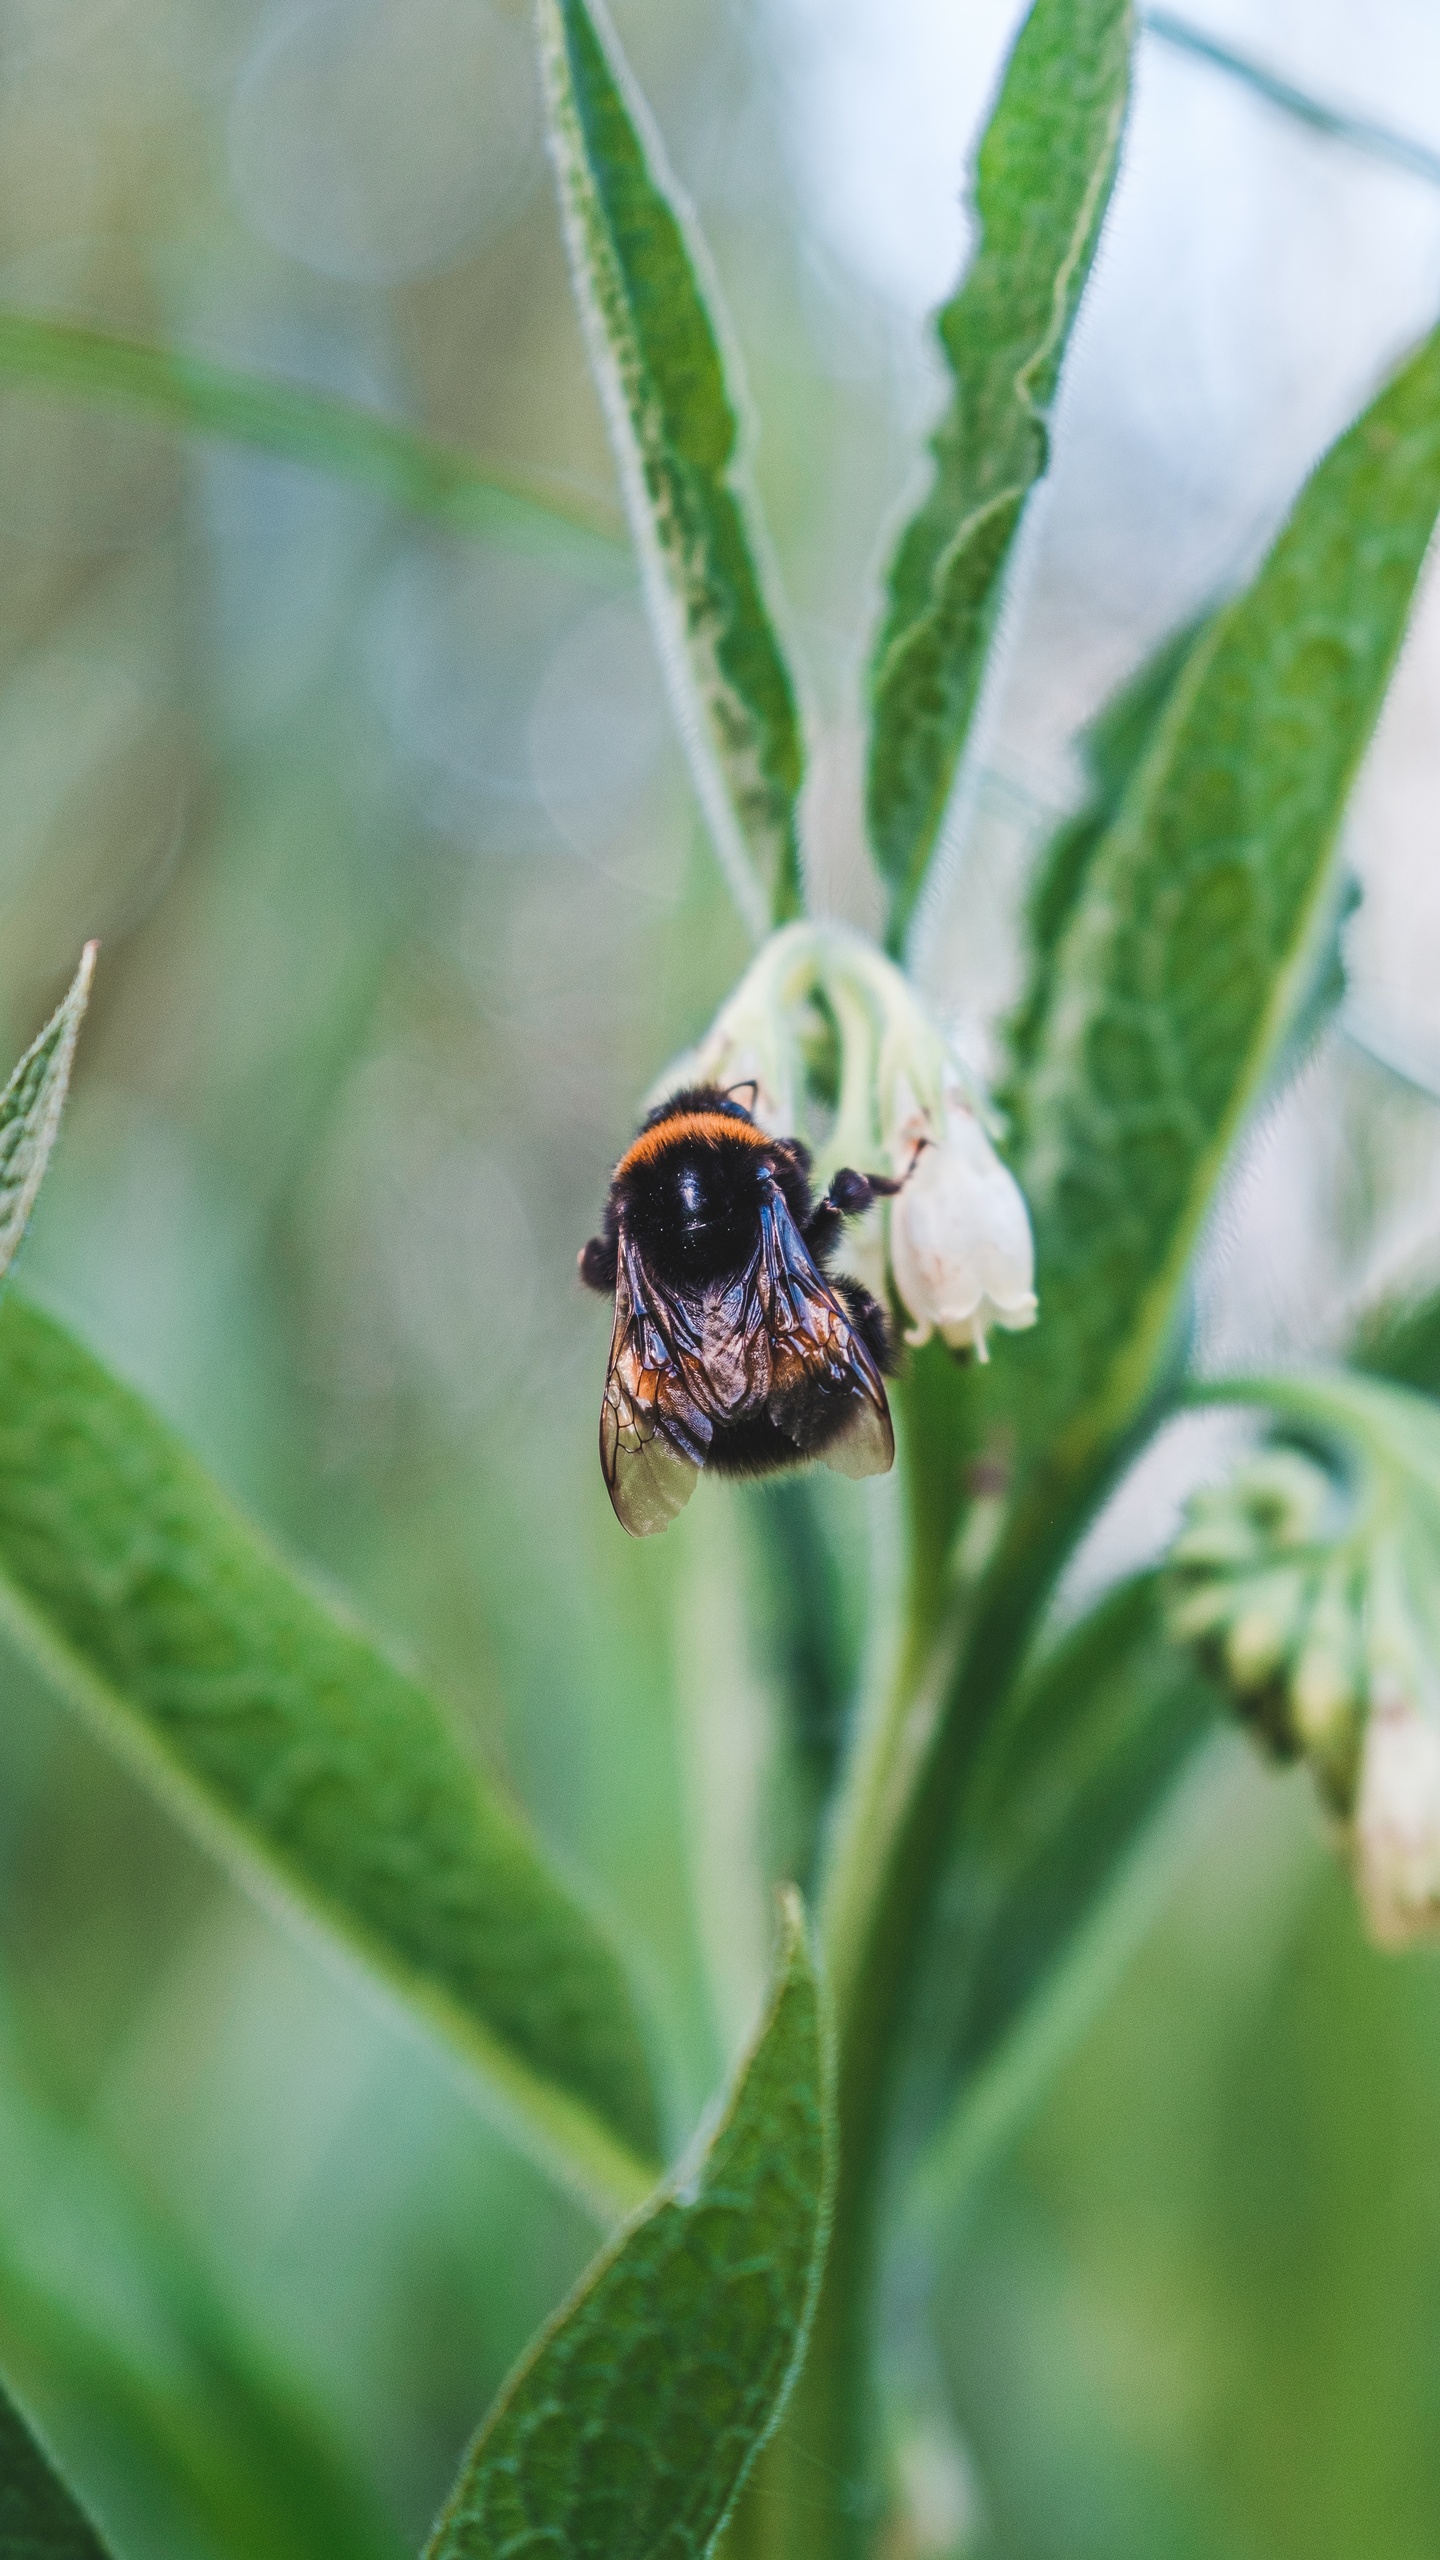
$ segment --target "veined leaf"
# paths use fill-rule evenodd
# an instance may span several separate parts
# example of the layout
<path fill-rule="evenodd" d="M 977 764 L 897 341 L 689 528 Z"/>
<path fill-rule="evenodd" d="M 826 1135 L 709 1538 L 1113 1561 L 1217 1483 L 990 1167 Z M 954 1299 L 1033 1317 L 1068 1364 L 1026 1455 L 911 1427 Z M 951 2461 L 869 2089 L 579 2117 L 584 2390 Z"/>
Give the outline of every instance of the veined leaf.
<path fill-rule="evenodd" d="M 0 2387 L 0 2560 L 108 2560 L 107 2549 L 63 2483 L 4 2391 Z"/>
<path fill-rule="evenodd" d="M 575 286 L 673 698 L 704 813 L 741 911 L 757 936 L 801 909 L 797 808 L 803 769 L 803 741 L 792 681 L 767 608 L 758 520 L 743 477 L 732 359 L 722 352 L 716 286 L 688 211 L 599 0 L 538 0 L 538 23 L 562 213 Z"/>
<path fill-rule="evenodd" d="M 803 2350 L 822 2262 L 828 2210 L 831 2137 L 828 2039 L 798 1896 L 784 1895 L 782 1940 L 769 2011 L 723 2115 L 701 2154 L 600 2259 L 515 2373 L 465 2458 L 457 2484 L 427 2547 L 426 2560 L 506 2560 L 506 2556 L 554 2549 L 574 2560 L 700 2560 L 721 2529 L 756 2450 L 774 2425 Z"/>
<path fill-rule="evenodd" d="M 355 481 L 402 505 L 525 549 L 563 547 L 567 558 L 590 555 L 612 570 L 624 539 L 622 528 L 610 511 L 574 492 L 547 485 L 429 438 L 404 424 L 308 386 L 255 375 L 197 356 L 15 311 L 0 311 L 0 381 L 96 399 L 135 410 L 183 431 L 214 434 Z"/>
<path fill-rule="evenodd" d="M 890 893 L 889 946 L 900 953 L 935 849 L 978 695 L 1010 550 L 1029 493 L 1049 461 L 1047 423 L 1071 326 L 1090 268 L 1114 178 L 1127 103 L 1134 20 L 1129 0 L 1035 0 L 1012 54 L 978 157 L 974 196 L 979 246 L 961 287 L 939 315 L 940 344 L 955 381 L 954 397 L 931 442 L 935 473 L 929 493 L 902 536 L 889 574 L 888 601 L 872 668 L 873 720 L 866 798 L 872 847 Z"/>
<path fill-rule="evenodd" d="M 598 2210 L 628 2210 L 653 2180 L 658 2140 L 654 2099 L 636 2012 L 618 1959 L 546 1866 L 521 1822 L 491 1791 L 436 1704 L 295 1581 L 164 1426 L 53 1323 L 13 1295 L 0 1306 L 0 1616 L 16 1639 L 233 1867 L 352 1948 L 479 2070 L 507 2125 Z"/>
<path fill-rule="evenodd" d="M 1113 1591 L 1023 1678 L 993 1730 L 972 1776 L 925 1969 L 917 2050 L 924 2058 L 924 2082 L 912 2075 L 911 2126 L 933 2129 L 916 2178 L 920 2198 L 948 2204 L 1016 2129 L 1095 2012 L 1154 1907 L 1167 1869 L 1151 1851 L 1158 1815 L 1215 1725 L 1222 1701 L 1164 1631 L 1156 1576 L 1147 1573 Z"/>
<path fill-rule="evenodd" d="M 1335 895 L 1334 846 L 1351 785 L 1379 712 L 1440 503 L 1440 332 L 1424 345 L 1317 466 L 1251 588 L 1209 623 L 1187 660 L 1112 826 L 1090 856 L 1080 896 L 1056 947 L 1031 1067 L 1014 1092 L 1019 1172 L 1035 1220 L 1042 1323 L 1013 1355 L 1031 1434 L 1061 1471 L 1083 1467 L 1133 1425 L 1156 1381 L 1197 1237 L 1234 1136 L 1272 1072 L 1320 961 Z"/>
<path fill-rule="evenodd" d="M 21 1241 L 59 1129 L 80 1025 L 87 1004 L 98 944 L 86 944 L 76 975 L 60 1007 L 18 1064 L 0 1096 L 0 1278 L 6 1274 Z"/>

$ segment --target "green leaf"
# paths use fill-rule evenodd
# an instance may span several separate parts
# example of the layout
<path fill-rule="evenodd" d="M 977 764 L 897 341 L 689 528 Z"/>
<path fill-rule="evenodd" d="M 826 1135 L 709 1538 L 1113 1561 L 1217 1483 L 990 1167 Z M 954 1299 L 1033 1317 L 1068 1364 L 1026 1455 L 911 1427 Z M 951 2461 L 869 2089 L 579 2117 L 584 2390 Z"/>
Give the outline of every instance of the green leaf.
<path fill-rule="evenodd" d="M 1012 1078 L 1021 1081 L 1032 1062 L 1048 1009 L 1055 958 L 1064 930 L 1079 903 L 1094 854 L 1114 820 L 1126 788 L 1145 753 L 1179 675 L 1204 626 L 1196 622 L 1167 637 L 1110 700 L 1079 742 L 1090 787 L 1082 807 L 1059 827 L 1042 856 L 1026 900 L 1025 930 L 1028 964 L 1025 992 L 1006 1033 Z"/>
<path fill-rule="evenodd" d="M 0 1614 L 17 1640 L 236 1870 L 343 1941 L 477 2068 L 509 2127 L 600 2212 L 629 2209 L 652 2182 L 658 2142 L 655 2104 L 640 2030 L 621 1965 L 585 1914 L 548 1871 L 523 1825 L 489 1788 L 436 1704 L 297 1583 L 149 1410 L 40 1312 L 12 1295 L 0 1308 Z"/>
<path fill-rule="evenodd" d="M 1353 1366 L 1366 1373 L 1421 1392 L 1432 1397 L 1440 1397 L 1440 1293 L 1421 1297 L 1391 1301 L 1369 1312 L 1362 1321 L 1350 1354 Z"/>
<path fill-rule="evenodd" d="M 826 1807 L 834 1789 L 860 1673 L 864 1625 L 864 1552 L 843 1542 L 842 1529 L 861 1526 L 830 1500 L 828 1483 L 816 1472 L 778 1477 L 743 1514 L 751 1561 L 750 1586 L 759 1651 L 773 1685 L 778 1725 L 766 1820 L 768 1867 L 795 1876 L 806 1891 L 819 1853 Z"/>
<path fill-rule="evenodd" d="M 611 512 L 579 495 L 476 458 L 327 393 L 254 375 L 184 353 L 14 311 L 0 311 L 0 380 L 104 401 L 140 412 L 183 431 L 218 435 L 350 479 L 406 507 L 524 549 L 563 547 L 567 559 L 588 555 L 613 571 L 623 536 Z"/>
<path fill-rule="evenodd" d="M 65 999 L 15 1069 L 0 1097 L 0 1279 L 6 1274 L 20 1244 L 59 1130 L 77 1040 L 89 993 L 98 944 L 86 944 L 78 969 Z"/>
<path fill-rule="evenodd" d="M 705 2149 L 596 2263 L 513 2376 L 465 2458 L 457 2484 L 427 2547 L 426 2560 L 496 2560 L 547 2549 L 581 2560 L 683 2560 L 711 2549 L 758 2447 L 775 2424 L 804 2348 L 823 2256 L 829 2200 L 832 2107 L 828 2035 L 797 1893 L 782 1896 L 782 1939 L 768 2015 Z"/>
<path fill-rule="evenodd" d="M 40 2407 L 72 2410 L 86 2448 L 97 2433 L 116 2452 L 131 2482 L 179 2508 L 216 2552 L 246 2560 L 392 2560 L 398 2537 L 295 2386 L 236 2325 L 176 2226 L 158 2218 L 93 2132 L 46 2089 L 0 1995 L 0 2356 Z"/>
<path fill-rule="evenodd" d="M 1012 54 L 978 157 L 974 194 L 979 246 L 961 287 L 939 315 L 940 343 L 956 384 L 953 399 L 931 442 L 935 475 L 928 495 L 901 537 L 889 575 L 888 602 L 872 666 L 873 725 L 867 782 L 869 835 L 890 895 L 889 948 L 901 952 L 939 835 L 979 693 L 1010 552 L 1028 496 L 1048 464 L 1048 420 L 1072 323 L 1086 282 L 1114 180 L 1126 110 L 1134 20 L 1129 0 L 1035 0 Z"/>
<path fill-rule="evenodd" d="M 1115 1589 L 1023 1678 L 993 1728 L 972 1776 L 926 1962 L 917 2045 L 924 2073 L 911 2073 L 911 2130 L 930 2129 L 911 2210 L 951 2205 L 1017 2129 L 1100 2006 L 1151 1917 L 1171 1870 L 1165 1826 L 1157 1821 L 1200 1746 L 1214 1732 L 1221 1701 L 1183 1652 L 1165 1639 L 1157 1576 L 1146 1574 Z"/>
<path fill-rule="evenodd" d="M 1187 660 L 1111 827 L 1089 858 L 1081 894 L 1059 937 L 1031 1068 L 1014 1091 L 1018 1171 L 1035 1219 L 1041 1323 L 1010 1357 L 1032 1442 L 1060 1474 L 1082 1471 L 1135 1424 L 1153 1390 L 1174 1331 L 1190 1259 L 1234 1138 L 1274 1070 L 1325 952 L 1336 896 L 1334 846 L 1351 785 L 1382 703 L 1440 503 L 1440 333 L 1428 341 L 1317 466 L 1251 588 L 1209 623 Z"/>
<path fill-rule="evenodd" d="M 706 820 L 744 918 L 757 935 L 801 910 L 797 806 L 803 771 L 803 740 L 792 681 L 766 605 L 762 537 L 744 473 L 733 356 L 722 348 L 717 286 L 657 133 L 598 0 L 538 0 L 538 22 L 561 204 L 573 276 L 666 669 Z"/>
<path fill-rule="evenodd" d="M 0 2560 L 108 2560 L 105 2546 L 67 2490 L 4 2391 L 0 2387 Z"/>

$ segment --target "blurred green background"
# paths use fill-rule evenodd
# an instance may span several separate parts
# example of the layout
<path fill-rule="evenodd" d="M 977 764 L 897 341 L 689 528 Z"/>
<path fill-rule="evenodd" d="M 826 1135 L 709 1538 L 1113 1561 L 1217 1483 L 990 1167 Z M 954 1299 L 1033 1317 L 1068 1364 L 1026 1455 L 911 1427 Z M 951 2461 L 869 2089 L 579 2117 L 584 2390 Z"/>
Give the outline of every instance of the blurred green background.
<path fill-rule="evenodd" d="M 708 1488 L 663 1543 L 633 1547 L 613 1523 L 593 1451 L 608 1320 L 573 1273 L 640 1095 L 726 993 L 745 952 L 700 833 L 624 549 L 444 533 L 323 475 L 72 399 L 0 386 L 0 1030 L 18 1054 L 94 931 L 105 945 L 69 1122 L 21 1277 L 178 1425 L 222 1481 L 444 1693 L 634 1962 L 681 2136 L 714 2086 L 757 1996 L 773 1874 L 800 1861 L 827 1736 L 806 1709 L 854 1670 L 871 1566 L 894 1548 L 893 1488 L 827 1487 L 819 1555 L 781 1497 Z M 271 1925 L 6 1654 L 0 1660 L 0 2355 L 130 2560 L 413 2548 L 506 2365 L 585 2259 L 592 2237 L 357 1982 Z M 1019 2560 L 1431 2560 L 1440 2543 L 1440 1971 L 1367 1952 L 1305 1787 L 1262 1774 L 1237 1740 L 1200 1771 L 1177 1828 L 1163 1918 L 1022 2144 L 963 2218 L 911 2244 L 893 2279 L 897 2426 L 921 2551 Z M 604 505 L 614 490 L 557 240 L 523 11 L 491 0 L 5 0 L 0 9 L 0 306 L 95 324 L 339 392 Z M 1074 733 L 1148 644 L 1251 565 L 1305 467 L 1440 300 L 1440 190 L 1279 117 L 1242 84 L 1147 37 L 1124 174 L 1060 409 L 1055 467 L 1017 582 L 968 827 L 924 964 L 982 1065 L 1014 985 L 1014 906 L 1037 841 L 1075 794 Z M 624 0 L 615 16 L 713 245 L 762 426 L 756 459 L 818 741 L 809 814 L 818 903 L 871 920 L 858 833 L 858 682 L 878 556 L 937 392 L 921 321 L 963 254 L 962 163 L 1018 10 L 990 0 Z M 1342 1019 L 1249 1142 L 1204 1265 L 1198 1338 L 1213 1359 L 1336 1344 L 1366 1299 L 1440 1264 L 1434 583 L 1355 805 L 1348 852 L 1362 887 Z M 1331 100 L 1440 146 L 1440 26 L 1421 0 L 1216 0 L 1202 22 Z M 1099 1530 L 1081 1580 L 1154 1547 L 1214 1442 L 1177 1432 Z M 794 1588 L 819 1594 L 821 1637 L 795 1626 Z"/>

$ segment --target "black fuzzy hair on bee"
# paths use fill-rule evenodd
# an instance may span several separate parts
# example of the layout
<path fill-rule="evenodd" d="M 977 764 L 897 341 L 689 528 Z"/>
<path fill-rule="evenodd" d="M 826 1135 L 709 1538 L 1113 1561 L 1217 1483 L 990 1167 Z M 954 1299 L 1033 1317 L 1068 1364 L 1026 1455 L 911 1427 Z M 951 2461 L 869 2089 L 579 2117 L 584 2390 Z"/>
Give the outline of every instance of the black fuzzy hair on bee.
<path fill-rule="evenodd" d="M 888 1470 L 895 1446 L 883 1378 L 895 1365 L 889 1320 L 863 1285 L 829 1269 L 847 1220 L 901 1187 L 888 1177 L 840 1170 L 818 1201 L 812 1196 L 810 1151 L 798 1139 L 770 1137 L 737 1096 L 754 1088 L 699 1086 L 679 1091 L 651 1112 L 613 1172 L 601 1231 L 584 1246 L 578 1264 L 584 1284 L 615 1299 L 615 1320 L 600 1431 L 602 1467 L 618 1518 L 636 1535 L 661 1531 L 684 1505 L 703 1466 L 731 1475 L 760 1475 L 815 1459 L 854 1476 Z"/>

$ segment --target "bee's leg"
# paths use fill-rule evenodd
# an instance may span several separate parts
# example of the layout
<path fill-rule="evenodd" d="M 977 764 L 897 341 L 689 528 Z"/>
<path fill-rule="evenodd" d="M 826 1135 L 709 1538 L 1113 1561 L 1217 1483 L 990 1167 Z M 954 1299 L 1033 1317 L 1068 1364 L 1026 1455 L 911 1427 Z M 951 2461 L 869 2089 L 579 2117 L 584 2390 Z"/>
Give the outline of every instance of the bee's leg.
<path fill-rule="evenodd" d="M 894 1335 L 889 1318 L 873 1296 L 859 1283 L 847 1277 L 840 1277 L 834 1284 L 845 1301 L 860 1334 L 882 1374 L 893 1375 L 898 1365 Z"/>
<path fill-rule="evenodd" d="M 816 1203 L 804 1232 L 812 1250 L 834 1240 L 844 1219 L 864 1214 L 876 1199 L 894 1197 L 901 1192 L 910 1178 L 928 1141 L 919 1141 L 903 1176 L 894 1178 L 877 1173 L 864 1174 L 846 1166 L 836 1171 L 824 1196 Z"/>
<path fill-rule="evenodd" d="M 618 1238 L 611 1236 L 597 1235 L 588 1240 L 578 1256 L 579 1277 L 584 1285 L 600 1294 L 612 1294 L 616 1285 L 618 1269 Z"/>
<path fill-rule="evenodd" d="M 874 1199 L 896 1196 L 908 1176 L 897 1179 L 878 1174 L 865 1174 L 843 1166 L 832 1178 L 827 1196 L 830 1203 L 843 1217 L 864 1214 Z"/>

